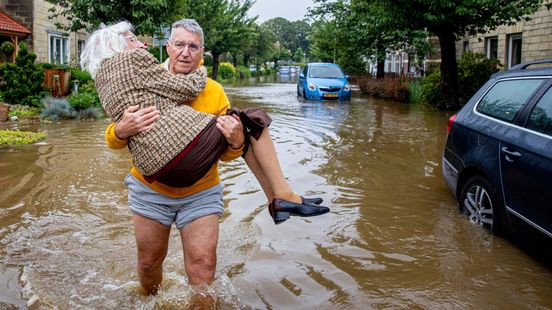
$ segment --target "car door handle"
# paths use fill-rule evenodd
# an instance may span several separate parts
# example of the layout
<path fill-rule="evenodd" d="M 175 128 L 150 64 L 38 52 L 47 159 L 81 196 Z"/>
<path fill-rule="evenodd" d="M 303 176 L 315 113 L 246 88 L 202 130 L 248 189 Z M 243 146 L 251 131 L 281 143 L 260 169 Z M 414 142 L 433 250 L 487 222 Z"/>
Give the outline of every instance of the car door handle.
<path fill-rule="evenodd" d="M 508 147 L 503 147 L 502 146 L 501 151 L 506 154 L 505 157 L 506 160 L 510 162 L 514 162 L 517 159 L 521 158 L 522 154 L 520 152 L 514 151 L 509 150 Z"/>

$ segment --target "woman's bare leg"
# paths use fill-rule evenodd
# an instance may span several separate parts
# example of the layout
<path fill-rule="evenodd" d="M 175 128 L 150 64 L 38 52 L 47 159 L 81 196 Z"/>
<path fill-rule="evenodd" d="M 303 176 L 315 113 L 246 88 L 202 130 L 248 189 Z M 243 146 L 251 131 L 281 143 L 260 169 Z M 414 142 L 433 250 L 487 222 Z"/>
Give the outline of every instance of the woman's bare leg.
<path fill-rule="evenodd" d="M 245 160 L 262 187 L 268 200 L 271 201 L 275 198 L 279 198 L 299 203 L 301 203 L 301 197 L 293 191 L 284 177 L 269 130 L 265 128 L 258 140 L 251 138 L 250 148 L 245 156 Z"/>

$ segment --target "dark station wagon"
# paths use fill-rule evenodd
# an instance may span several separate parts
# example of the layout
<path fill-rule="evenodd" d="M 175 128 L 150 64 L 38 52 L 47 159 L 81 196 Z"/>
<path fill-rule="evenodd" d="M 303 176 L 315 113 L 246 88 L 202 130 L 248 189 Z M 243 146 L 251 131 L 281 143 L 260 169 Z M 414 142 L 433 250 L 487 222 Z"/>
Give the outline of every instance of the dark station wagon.
<path fill-rule="evenodd" d="M 501 231 L 513 236 L 517 240 L 532 243 L 532 248 L 547 255 L 552 251 L 552 67 L 544 66 L 552 64 L 552 60 L 520 64 L 507 71 L 496 73 L 470 100 L 458 113 L 449 119 L 447 141 L 442 160 L 442 170 L 445 181 L 457 199 L 460 208 L 472 222 L 489 228 L 492 232 Z"/>

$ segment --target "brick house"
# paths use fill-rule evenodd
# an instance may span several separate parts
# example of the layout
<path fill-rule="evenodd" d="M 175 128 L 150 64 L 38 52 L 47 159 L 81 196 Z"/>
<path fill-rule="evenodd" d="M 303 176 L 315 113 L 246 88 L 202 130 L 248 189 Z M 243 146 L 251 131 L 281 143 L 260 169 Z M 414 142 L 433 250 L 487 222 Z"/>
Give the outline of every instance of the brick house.
<path fill-rule="evenodd" d="M 467 37 L 462 40 L 457 41 L 457 56 L 460 57 L 467 51 L 475 52 L 484 54 L 489 58 L 498 59 L 503 65 L 503 69 L 507 69 L 519 63 L 535 60 L 552 59 L 552 11 L 543 6 L 543 7 L 531 16 L 532 20 L 526 22 L 524 21 L 511 26 L 500 26 L 496 30 L 475 36 Z"/>
<path fill-rule="evenodd" d="M 54 6 L 45 0 L 0 0 L 0 13 L 3 13 L 30 31 L 30 34 L 18 37 L 26 42 L 28 47 L 37 55 L 37 62 L 61 64 L 77 64 L 86 39 L 90 35 L 84 31 L 65 33 L 57 29 L 55 25 L 55 21 L 48 18 L 51 13 L 47 11 Z M 0 44 L 8 39 L 4 35 L 0 33 Z"/>

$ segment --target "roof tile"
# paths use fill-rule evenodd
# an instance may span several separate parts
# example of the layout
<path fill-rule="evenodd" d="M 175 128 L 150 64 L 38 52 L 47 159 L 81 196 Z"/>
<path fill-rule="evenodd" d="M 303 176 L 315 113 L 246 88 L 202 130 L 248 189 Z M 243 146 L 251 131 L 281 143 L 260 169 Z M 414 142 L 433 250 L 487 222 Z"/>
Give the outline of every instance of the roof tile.
<path fill-rule="evenodd" d="M 0 31 L 5 31 L 18 33 L 25 34 L 29 34 L 32 32 L 31 31 L 27 29 L 27 28 L 20 24 L 4 13 L 0 11 Z"/>

